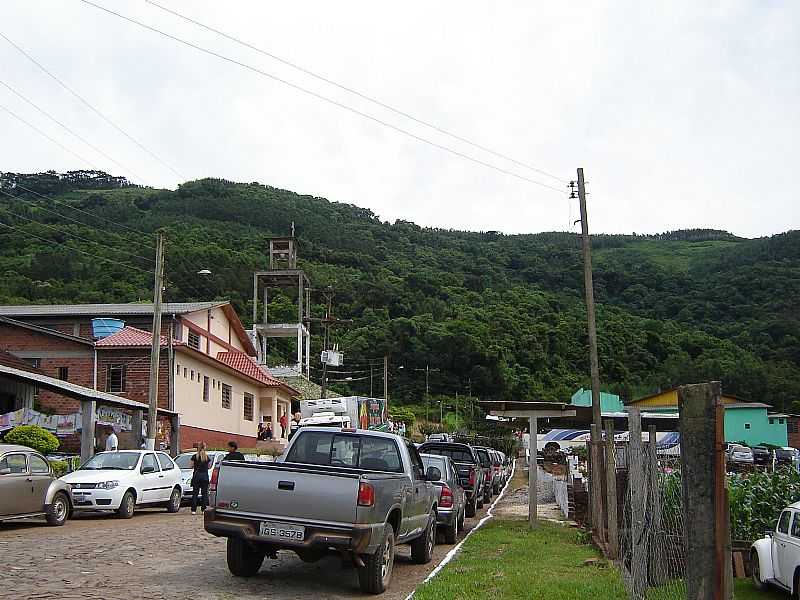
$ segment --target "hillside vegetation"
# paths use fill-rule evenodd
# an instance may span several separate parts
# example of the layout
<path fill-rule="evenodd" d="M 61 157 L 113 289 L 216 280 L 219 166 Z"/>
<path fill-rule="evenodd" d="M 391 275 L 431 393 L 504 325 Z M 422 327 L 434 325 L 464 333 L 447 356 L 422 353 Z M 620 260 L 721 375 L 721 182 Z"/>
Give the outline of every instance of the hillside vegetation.
<path fill-rule="evenodd" d="M 167 301 L 229 298 L 247 326 L 251 315 L 252 271 L 266 268 L 267 237 L 288 234 L 294 222 L 301 245 L 300 260 L 317 290 L 334 285 L 336 316 L 355 320 L 334 333 L 356 381 L 339 391 L 369 392 L 367 358 L 390 354 L 392 398 L 418 402 L 424 388 L 424 374 L 416 370 L 431 366 L 431 393 L 452 395 L 469 391 L 480 397 L 567 401 L 576 388 L 588 385 L 588 361 L 579 238 L 573 233 L 514 235 L 422 228 L 408 221 L 384 222 L 367 209 L 263 186 L 207 179 L 189 182 L 172 191 L 137 188 L 102 173 L 3 175 L 0 200 L 0 304 L 148 301 L 151 297 L 153 232 L 162 227 L 167 235 Z M 691 230 L 648 236 L 598 235 L 593 240 L 601 374 L 604 387 L 629 398 L 675 384 L 720 378 L 726 391 L 789 411 L 800 398 L 800 231 L 759 239 L 741 239 L 719 230 Z M 290 319 L 297 314 L 286 297 L 275 294 L 270 307 L 271 315 Z M 270 361 L 279 362 L 293 353 L 287 341 L 276 346 Z M 315 295 L 315 314 L 322 315 L 321 295 Z M 201 268 L 213 271 L 209 277 L 195 274 Z M 375 370 L 375 393 L 383 386 Z"/>

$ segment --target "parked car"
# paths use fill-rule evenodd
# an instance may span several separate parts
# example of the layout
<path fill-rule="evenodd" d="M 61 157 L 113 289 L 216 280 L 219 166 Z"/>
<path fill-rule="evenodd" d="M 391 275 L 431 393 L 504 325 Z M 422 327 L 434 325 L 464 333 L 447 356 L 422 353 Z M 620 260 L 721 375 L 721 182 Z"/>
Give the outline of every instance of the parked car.
<path fill-rule="evenodd" d="M 99 452 L 77 470 L 62 477 L 61 481 L 71 484 L 75 510 L 102 510 L 115 511 L 123 518 L 132 518 L 136 506 L 165 506 L 169 512 L 176 512 L 180 509 L 182 493 L 181 480 L 181 470 L 165 452 L 138 450 Z"/>
<path fill-rule="evenodd" d="M 73 508 L 73 500 L 70 485 L 56 478 L 48 461 L 39 452 L 27 447 L 0 443 L 0 521 L 28 517 L 45 516 L 48 525 L 59 526 L 65 523 Z"/>
<path fill-rule="evenodd" d="M 499 478 L 493 467 L 493 460 L 489 448 L 476 446 L 475 449 L 485 473 L 485 484 L 483 490 L 483 500 L 485 504 L 490 502 L 497 482 Z"/>
<path fill-rule="evenodd" d="M 749 447 L 736 444 L 729 446 L 727 459 L 732 462 L 739 463 L 754 464 L 754 456 L 752 451 Z"/>
<path fill-rule="evenodd" d="M 800 590 L 800 501 L 790 505 L 782 511 L 774 531 L 767 532 L 765 536 L 752 544 L 751 549 L 752 580 L 757 589 L 762 590 L 771 585 L 792 594 L 793 599 Z"/>
<path fill-rule="evenodd" d="M 437 529 L 442 532 L 446 543 L 451 544 L 456 543 L 458 532 L 464 525 L 466 505 L 466 495 L 458 480 L 458 474 L 455 465 L 449 457 L 427 454 L 421 455 L 426 471 L 432 466 L 438 468 L 441 474 L 441 479 L 433 482 L 438 491 L 437 513 Z"/>
<path fill-rule="evenodd" d="M 443 442 L 452 442 L 453 438 L 449 434 L 441 432 L 443 433 L 433 433 L 427 436 L 426 441 L 431 442 L 436 442 L 434 441 Z"/>
<path fill-rule="evenodd" d="M 776 462 L 781 465 L 790 465 L 796 468 L 800 462 L 800 451 L 794 448 L 788 447 L 784 447 L 775 449 L 775 454 Z"/>
<path fill-rule="evenodd" d="M 442 474 L 436 467 L 425 468 L 419 453 L 412 443 L 395 434 L 366 430 L 306 427 L 299 429 L 290 442 L 284 458 L 275 463 L 263 463 L 224 461 L 212 473 L 211 484 L 215 489 L 213 506 L 205 512 L 204 525 L 208 533 L 227 538 L 227 563 L 232 575 L 246 577 L 257 574 L 266 555 L 275 558 L 278 549 L 294 550 L 303 561 L 314 562 L 333 551 L 348 554 L 356 566 L 361 591 L 377 594 L 386 590 L 391 580 L 396 544 L 410 544 L 412 561 L 419 564 L 431 562 L 436 535 L 437 490 L 432 482 L 441 480 Z"/>
<path fill-rule="evenodd" d="M 174 459 L 181 472 L 181 477 L 182 497 L 184 501 L 191 499 L 193 491 L 191 483 L 193 475 L 193 469 L 191 461 L 191 457 L 195 455 L 197 451 L 182 453 Z M 207 454 L 212 461 L 211 468 L 212 469 L 218 466 L 223 457 L 226 453 L 223 451 L 209 451 Z"/>
<path fill-rule="evenodd" d="M 755 464 L 764 465 L 770 465 L 772 462 L 772 451 L 764 446 L 755 446 L 751 448 L 753 456 L 753 460 Z"/>
<path fill-rule="evenodd" d="M 484 479 L 490 476 L 484 470 L 476 451 L 471 445 L 461 443 L 427 442 L 419 446 L 420 453 L 447 456 L 452 459 L 457 468 L 460 484 L 465 491 L 467 498 L 466 517 L 474 517 L 478 509 L 483 507 L 484 499 Z"/>

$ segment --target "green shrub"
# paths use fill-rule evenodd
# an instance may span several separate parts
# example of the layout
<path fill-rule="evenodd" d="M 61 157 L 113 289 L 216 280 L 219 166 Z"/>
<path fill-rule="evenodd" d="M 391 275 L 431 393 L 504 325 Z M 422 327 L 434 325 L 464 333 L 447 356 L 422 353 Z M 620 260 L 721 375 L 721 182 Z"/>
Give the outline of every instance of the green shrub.
<path fill-rule="evenodd" d="M 66 474 L 68 469 L 68 464 L 66 461 L 54 460 L 49 462 L 55 476 L 60 477 Z"/>
<path fill-rule="evenodd" d="M 58 449 L 60 443 L 57 437 L 45 429 L 41 427 L 33 425 L 22 425 L 14 428 L 4 436 L 5 443 L 21 445 L 29 447 L 43 454 L 48 454 L 53 452 Z"/>

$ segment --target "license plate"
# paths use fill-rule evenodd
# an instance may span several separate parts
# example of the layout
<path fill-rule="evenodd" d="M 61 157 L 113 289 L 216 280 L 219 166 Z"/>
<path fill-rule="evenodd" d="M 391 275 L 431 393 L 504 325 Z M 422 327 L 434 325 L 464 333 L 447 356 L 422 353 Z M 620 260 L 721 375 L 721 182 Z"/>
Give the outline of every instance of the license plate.
<path fill-rule="evenodd" d="M 304 526 L 299 526 L 269 521 L 262 521 L 260 524 L 259 536 L 280 540 L 303 541 L 304 539 L 305 530 Z"/>

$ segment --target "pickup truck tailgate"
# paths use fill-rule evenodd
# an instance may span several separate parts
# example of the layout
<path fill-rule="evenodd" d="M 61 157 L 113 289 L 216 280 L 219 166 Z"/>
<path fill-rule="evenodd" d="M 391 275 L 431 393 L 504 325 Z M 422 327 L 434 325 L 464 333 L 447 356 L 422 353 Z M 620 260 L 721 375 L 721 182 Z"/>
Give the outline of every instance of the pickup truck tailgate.
<path fill-rule="evenodd" d="M 356 523 L 357 502 L 360 474 L 351 470 L 333 469 L 328 467 L 283 463 L 265 464 L 234 462 L 224 462 L 220 468 L 217 486 L 216 507 L 225 510 L 234 509 L 237 514 L 284 520 L 296 520 L 308 523 Z M 308 515 L 314 515 L 313 521 L 308 520 Z"/>

